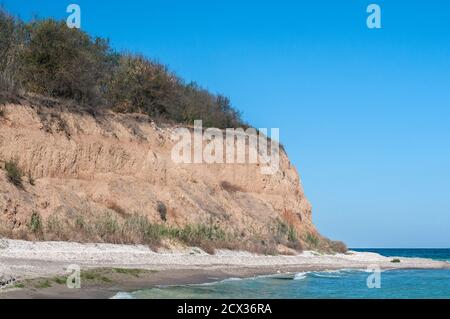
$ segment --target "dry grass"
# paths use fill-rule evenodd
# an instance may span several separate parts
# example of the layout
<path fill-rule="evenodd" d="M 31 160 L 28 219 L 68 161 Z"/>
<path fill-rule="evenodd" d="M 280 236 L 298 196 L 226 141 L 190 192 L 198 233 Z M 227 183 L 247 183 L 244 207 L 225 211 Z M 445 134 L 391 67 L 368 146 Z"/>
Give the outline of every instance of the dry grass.
<path fill-rule="evenodd" d="M 110 212 L 89 217 L 80 214 L 69 218 L 65 215 L 53 215 L 44 220 L 40 216 L 33 214 L 30 219 L 25 229 L 12 231 L 6 227 L 1 227 L 0 234 L 8 238 L 28 240 L 72 241 L 84 243 L 89 242 L 95 242 L 121 244 L 144 244 L 154 250 L 164 246 L 168 239 L 190 247 L 199 247 L 208 253 L 212 254 L 218 249 L 242 250 L 265 255 L 278 255 L 276 240 L 263 240 L 259 238 L 251 238 L 239 236 L 234 233 L 226 231 L 212 221 L 205 224 L 193 224 L 180 227 L 170 225 L 163 223 L 153 223 L 146 217 L 142 215 L 129 215 L 124 218 L 114 212 Z M 290 243 L 286 239 L 286 244 Z"/>
<path fill-rule="evenodd" d="M 243 192 L 245 191 L 237 185 L 234 185 L 226 181 L 222 181 L 220 184 L 221 188 L 230 193 Z"/>
<path fill-rule="evenodd" d="M 275 240 L 276 244 L 281 244 L 295 250 L 299 252 L 303 250 L 303 247 L 298 237 L 297 231 L 294 225 L 278 219 L 277 224 L 275 231 Z"/>
<path fill-rule="evenodd" d="M 333 252 L 341 253 L 345 253 L 349 250 L 348 249 L 346 245 L 346 244 L 340 241 L 332 241 L 331 240 L 330 247 Z"/>
<path fill-rule="evenodd" d="M 107 205 L 107 208 L 112 210 L 118 214 L 119 215 L 123 217 L 125 217 L 127 215 L 124 209 L 114 201 L 108 201 L 106 207 Z"/>

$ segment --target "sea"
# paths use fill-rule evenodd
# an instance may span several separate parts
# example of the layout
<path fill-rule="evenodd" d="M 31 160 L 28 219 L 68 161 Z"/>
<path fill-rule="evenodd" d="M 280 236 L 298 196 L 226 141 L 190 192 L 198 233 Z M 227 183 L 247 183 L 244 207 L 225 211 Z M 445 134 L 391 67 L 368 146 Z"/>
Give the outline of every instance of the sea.
<path fill-rule="evenodd" d="M 371 273 L 366 270 L 344 269 L 340 270 L 318 271 L 260 276 L 245 279 L 231 278 L 211 283 L 173 286 L 161 286 L 128 293 L 120 292 L 114 298 L 139 299 L 232 299 L 236 298 L 251 299 L 328 299 L 332 298 L 347 299 L 450 299 L 450 269 L 430 270 L 413 269 L 409 270 L 388 270 L 377 273 Z M 432 259 L 450 262 L 450 249 L 351 249 L 362 252 L 374 252 L 385 256 L 430 258 Z"/>

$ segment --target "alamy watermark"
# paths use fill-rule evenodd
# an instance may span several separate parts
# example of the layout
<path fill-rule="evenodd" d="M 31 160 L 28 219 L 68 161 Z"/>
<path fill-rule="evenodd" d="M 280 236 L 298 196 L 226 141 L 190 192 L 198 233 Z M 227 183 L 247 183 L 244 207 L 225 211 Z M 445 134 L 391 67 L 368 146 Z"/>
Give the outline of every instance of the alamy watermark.
<path fill-rule="evenodd" d="M 73 28 L 81 29 L 81 7 L 77 4 L 71 4 L 67 6 L 66 11 L 68 13 L 70 13 L 66 21 L 67 26 L 72 29 Z"/>
<path fill-rule="evenodd" d="M 371 273 L 367 278 L 366 282 L 368 289 L 372 289 L 376 288 L 377 289 L 381 288 L 381 269 L 379 265 L 372 265 L 368 266 L 366 271 L 370 273 Z"/>
<path fill-rule="evenodd" d="M 67 288 L 72 289 L 80 289 L 81 287 L 81 269 L 80 265 L 72 264 L 67 267 L 66 272 L 69 273 L 69 274 L 66 281 Z"/>
<path fill-rule="evenodd" d="M 279 128 L 270 128 L 270 139 L 268 136 L 268 129 L 264 128 L 257 130 L 254 128 L 228 128 L 224 131 L 217 128 L 208 128 L 204 130 L 202 124 L 202 120 L 195 120 L 193 130 L 188 128 L 176 128 L 173 134 L 172 139 L 178 142 L 172 148 L 171 156 L 173 163 L 194 164 L 199 164 L 203 163 L 210 164 L 257 164 L 261 166 L 261 173 L 268 175 L 274 174 L 278 171 L 280 159 L 279 132 Z"/>
<path fill-rule="evenodd" d="M 380 29 L 381 27 L 381 7 L 377 4 L 370 4 L 367 8 L 366 12 L 371 14 L 367 17 L 366 23 L 368 28 L 371 29 Z"/>

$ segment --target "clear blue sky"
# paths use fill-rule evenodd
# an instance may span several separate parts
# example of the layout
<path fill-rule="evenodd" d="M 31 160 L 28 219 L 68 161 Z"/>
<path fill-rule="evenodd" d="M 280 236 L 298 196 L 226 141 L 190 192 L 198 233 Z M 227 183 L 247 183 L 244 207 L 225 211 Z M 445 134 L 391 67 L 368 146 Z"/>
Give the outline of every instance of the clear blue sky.
<path fill-rule="evenodd" d="M 143 53 L 164 63 L 185 79 L 195 81 L 214 92 L 219 92 L 229 96 L 236 107 L 243 111 L 245 119 L 257 127 L 280 127 L 281 140 L 301 175 L 306 193 L 314 207 L 313 218 L 320 231 L 329 237 L 343 240 L 353 247 L 450 247 L 450 1 L 377 1 L 344 0 L 338 1 L 264 1 L 208 0 L 172 1 L 162 0 L 98 1 L 0 0 L 8 10 L 27 20 L 34 16 L 66 19 L 65 7 L 72 2 L 82 7 L 82 28 L 92 34 L 109 38 L 116 49 Z M 369 30 L 366 26 L 366 6 L 375 2 L 382 7 L 382 30 Z"/>

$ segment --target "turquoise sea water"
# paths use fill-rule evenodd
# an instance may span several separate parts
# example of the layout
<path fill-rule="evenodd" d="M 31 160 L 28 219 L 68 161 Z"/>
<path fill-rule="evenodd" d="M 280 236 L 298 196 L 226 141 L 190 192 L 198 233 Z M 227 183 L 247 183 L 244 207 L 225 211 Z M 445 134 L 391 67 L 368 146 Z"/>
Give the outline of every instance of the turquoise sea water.
<path fill-rule="evenodd" d="M 335 271 L 309 272 L 268 276 L 263 276 L 246 279 L 240 279 L 232 278 L 214 283 L 204 284 L 162 287 L 142 290 L 131 293 L 119 293 L 117 297 L 122 298 L 179 298 L 183 299 L 200 298 L 278 298 L 287 299 L 310 298 L 374 298 L 378 299 L 389 298 L 441 298 L 450 299 L 450 270 L 391 270 L 381 272 L 381 287 L 369 289 L 367 285 L 367 279 L 370 274 L 363 270 L 340 270 Z M 440 260 L 450 261 L 450 249 L 356 249 L 354 250 L 376 252 L 386 256 L 415 257 L 430 258 Z"/>

